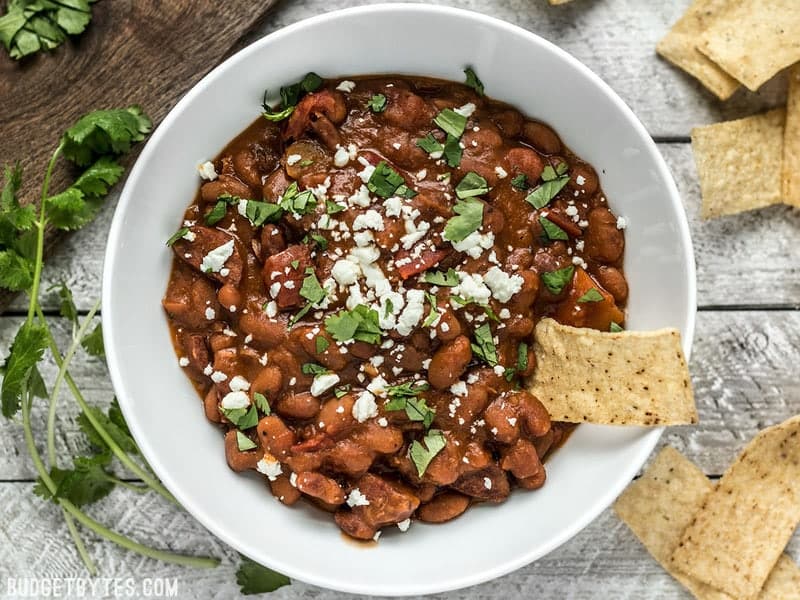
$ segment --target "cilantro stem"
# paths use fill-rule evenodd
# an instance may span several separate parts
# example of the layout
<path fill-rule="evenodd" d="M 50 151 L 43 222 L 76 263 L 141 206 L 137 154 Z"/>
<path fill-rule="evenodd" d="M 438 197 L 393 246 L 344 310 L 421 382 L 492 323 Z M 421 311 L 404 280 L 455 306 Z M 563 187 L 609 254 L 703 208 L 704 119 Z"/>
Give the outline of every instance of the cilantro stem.
<path fill-rule="evenodd" d="M 91 324 L 93 318 L 100 306 L 100 299 L 98 299 L 92 307 L 75 333 L 61 363 L 48 400 L 49 404 L 47 426 L 47 447 L 48 457 L 51 467 L 58 466 L 56 462 L 55 439 L 55 420 L 58 394 L 69 364 L 88 329 Z"/>
<path fill-rule="evenodd" d="M 140 479 L 149 487 L 174 504 L 179 505 L 177 501 L 167 489 L 154 477 L 132 459 L 114 440 L 105 428 L 95 417 L 84 397 L 72 378 L 68 370 L 65 370 L 64 378 L 74 397 L 94 429 L 124 466 Z M 45 328 L 48 340 L 48 344 L 57 366 L 61 368 L 63 360 L 50 328 L 41 309 L 37 304 L 36 311 L 41 323 Z"/>
<path fill-rule="evenodd" d="M 122 547 L 142 555 L 170 563 L 199 568 L 212 568 L 219 564 L 219 559 L 208 557 L 194 557 L 151 548 L 107 528 L 84 513 L 71 502 L 62 498 L 56 498 L 60 506 L 79 522 L 98 535 L 107 539 Z M 30 399 L 26 399 L 22 404 L 23 427 L 24 435 L 27 447 L 39 476 L 52 495 L 56 493 L 57 487 L 47 471 L 33 439 L 30 417 Z"/>
<path fill-rule="evenodd" d="M 118 485 L 137 493 L 145 493 L 150 490 L 147 486 L 134 484 L 117 478 L 109 475 L 105 478 L 116 485 Z"/>
<path fill-rule="evenodd" d="M 33 280 L 30 295 L 30 299 L 26 323 L 28 326 L 32 325 L 35 309 L 38 305 L 38 297 L 41 275 L 43 264 L 44 240 L 44 234 L 46 223 L 46 201 L 53 169 L 56 162 L 63 148 L 63 141 L 55 150 L 48 164 L 43 183 L 39 218 L 36 223 L 37 235 L 36 255 L 35 259 Z"/>
<path fill-rule="evenodd" d="M 81 559 L 86 567 L 90 575 L 95 576 L 97 575 L 97 570 L 94 562 L 90 556 L 76 527 L 74 520 L 62 505 L 61 509 L 68 529 Z"/>

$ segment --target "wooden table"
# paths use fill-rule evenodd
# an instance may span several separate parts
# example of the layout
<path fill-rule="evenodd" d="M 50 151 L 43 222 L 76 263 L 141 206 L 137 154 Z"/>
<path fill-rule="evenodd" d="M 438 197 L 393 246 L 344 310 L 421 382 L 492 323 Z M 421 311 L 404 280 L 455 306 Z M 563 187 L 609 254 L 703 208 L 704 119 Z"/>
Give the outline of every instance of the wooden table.
<path fill-rule="evenodd" d="M 441 3 L 481 11 L 520 25 L 560 45 L 600 75 L 634 110 L 658 144 L 681 191 L 691 227 L 698 270 L 698 317 L 691 366 L 701 420 L 699 427 L 669 429 L 661 440 L 678 448 L 713 477 L 718 476 L 750 437 L 762 428 L 800 412 L 800 210 L 778 207 L 708 222 L 699 220 L 699 190 L 688 137 L 692 126 L 748 115 L 783 102 L 786 82 L 779 77 L 757 94 L 739 92 L 727 103 L 721 104 L 691 79 L 655 56 L 655 43 L 688 5 L 689 0 L 665 2 L 634 0 L 577 0 L 568 6 L 549 7 L 544 0 L 448 0 Z M 690 598 L 652 559 L 609 509 L 575 538 L 539 561 L 501 579 L 461 591 L 440 595 L 445 598 Z M 238 556 L 181 510 L 167 505 L 156 496 L 117 490 L 89 511 L 100 520 L 150 545 L 168 545 L 174 550 L 224 556 L 223 565 L 214 570 L 196 571 L 158 563 L 85 536 L 104 577 L 177 577 L 181 598 L 230 598 L 239 594 L 234 575 Z M 4 594 L 6 577 L 73 577 L 85 575 L 58 511 L 31 494 L 34 473 L 19 425 L 0 419 L 0 594 Z M 74 291 L 79 308 L 86 311 L 100 293 L 103 252 L 116 195 L 95 222 L 63 243 L 45 268 L 43 289 L 64 279 Z M 252 38 L 260 36 L 311 15 L 356 4 L 353 0 L 285 1 Z M 103 362 L 81 355 L 72 372 L 91 403 L 105 407 L 113 395 Z M 65 399 L 58 417 L 58 450 L 66 455 L 82 452 L 84 442 L 77 429 L 75 403 Z M 23 314 L 24 302 L 20 297 L 0 320 L 0 352 L 4 355 Z M 274 594 L 276 598 L 342 599 L 345 595 L 297 583 Z M 790 555 L 800 560 L 800 537 L 797 533 L 789 547 Z M 57 314 L 57 298 L 45 294 L 44 307 Z M 44 416 L 39 408 L 33 419 L 43 430 Z M 48 362 L 45 377 L 53 377 L 55 368 Z"/>

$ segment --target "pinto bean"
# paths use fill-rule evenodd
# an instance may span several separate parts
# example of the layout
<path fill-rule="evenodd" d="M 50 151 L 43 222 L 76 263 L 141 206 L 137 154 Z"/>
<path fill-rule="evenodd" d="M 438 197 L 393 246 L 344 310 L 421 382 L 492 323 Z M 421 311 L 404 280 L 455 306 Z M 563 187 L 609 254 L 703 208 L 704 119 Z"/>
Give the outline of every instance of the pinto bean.
<path fill-rule="evenodd" d="M 206 416 L 209 421 L 217 423 L 221 422 L 221 418 L 219 410 L 219 400 L 216 388 L 211 386 L 204 397 L 204 411 Z"/>
<path fill-rule="evenodd" d="M 205 376 L 203 372 L 210 361 L 210 357 L 205 337 L 198 334 L 192 334 L 184 336 L 179 335 L 179 339 L 189 363 L 184 369 L 195 381 L 203 381 Z"/>
<path fill-rule="evenodd" d="M 587 196 L 592 196 L 597 190 L 599 186 L 599 180 L 595 171 L 590 165 L 581 162 L 571 165 L 569 174 L 570 178 L 567 184 L 567 188 L 573 191 L 577 191 L 581 194 Z"/>
<path fill-rule="evenodd" d="M 280 417 L 276 415 L 268 415 L 259 420 L 257 427 L 257 433 L 262 443 L 262 445 L 269 453 L 278 458 L 282 459 L 286 457 L 296 442 L 296 437 L 293 431 L 289 429 Z"/>
<path fill-rule="evenodd" d="M 276 202 L 284 193 L 290 184 L 291 182 L 283 169 L 275 169 L 267 178 L 262 188 L 262 195 L 264 200 L 272 202 Z"/>
<path fill-rule="evenodd" d="M 546 480 L 546 470 L 543 466 L 542 469 L 529 478 L 517 479 L 517 484 L 524 489 L 533 490 L 541 488 L 544 484 Z"/>
<path fill-rule="evenodd" d="M 237 286 L 241 279 L 243 268 L 243 260 L 238 247 L 234 239 L 229 233 L 216 229 L 196 225 L 189 228 L 189 234 L 194 241 L 181 238 L 174 243 L 172 248 L 177 258 L 194 268 L 198 273 L 224 284 L 229 283 Z M 204 270 L 201 266 L 206 256 L 212 251 L 234 240 L 233 253 L 227 258 L 219 271 L 211 272 Z M 228 270 L 223 276 L 223 268 Z"/>
<path fill-rule="evenodd" d="M 356 481 L 355 485 L 366 498 L 370 501 L 370 505 L 354 507 L 352 512 L 360 515 L 364 521 L 376 529 L 386 525 L 400 522 L 410 517 L 419 506 L 419 500 L 410 488 L 400 483 L 373 474 L 367 473 Z"/>
<path fill-rule="evenodd" d="M 387 105 L 385 110 L 381 115 L 384 120 L 391 124 L 401 128 L 415 131 L 420 127 L 428 125 L 435 115 L 433 110 L 423 98 L 412 92 L 398 87 L 386 89 Z"/>
<path fill-rule="evenodd" d="M 597 280 L 605 290 L 609 292 L 614 298 L 615 302 L 620 305 L 626 302 L 628 295 L 628 284 L 622 272 L 614 267 L 601 266 L 594 275 Z"/>
<path fill-rule="evenodd" d="M 229 284 L 224 284 L 217 293 L 217 297 L 221 305 L 231 312 L 235 312 L 237 308 L 242 308 L 242 298 L 241 293 L 236 286 Z"/>
<path fill-rule="evenodd" d="M 521 424 L 519 418 L 519 408 L 517 403 L 510 400 L 507 395 L 503 395 L 491 402 L 484 412 L 484 419 L 486 423 L 486 427 L 492 434 L 497 441 L 506 444 L 514 443 L 519 437 Z"/>
<path fill-rule="evenodd" d="M 523 312 L 528 310 L 531 305 L 535 302 L 539 289 L 539 284 L 540 278 L 536 271 L 530 270 L 524 270 L 517 273 L 523 280 L 521 288 L 509 301 L 509 307 L 514 312 Z"/>
<path fill-rule="evenodd" d="M 533 149 L 519 147 L 513 148 L 506 153 L 505 160 L 509 167 L 509 173 L 514 174 L 524 174 L 530 183 L 538 181 L 544 168 L 544 163 L 542 159 Z"/>
<path fill-rule="evenodd" d="M 543 469 L 534 445 L 529 441 L 520 439 L 512 446 L 502 452 L 502 459 L 500 465 L 503 470 L 510 471 L 517 479 L 522 479 L 532 477 Z"/>
<path fill-rule="evenodd" d="M 584 233 L 585 251 L 589 258 L 605 264 L 613 264 L 621 259 L 624 249 L 624 237 L 622 231 L 617 228 L 617 219 L 610 210 L 604 207 L 597 207 L 588 214 L 588 225 Z"/>
<path fill-rule="evenodd" d="M 294 451 L 285 457 L 285 462 L 293 472 L 298 473 L 310 471 L 315 471 L 321 468 L 324 458 L 323 452 L 315 452 Z"/>
<path fill-rule="evenodd" d="M 441 315 L 436 328 L 438 339 L 443 342 L 449 342 L 461 335 L 462 329 L 461 325 L 456 315 L 452 310 L 444 309 L 444 311 Z"/>
<path fill-rule="evenodd" d="M 316 415 L 320 409 L 320 401 L 308 392 L 300 393 L 288 393 L 281 397 L 275 404 L 275 411 L 282 416 L 297 419 L 310 419 Z"/>
<path fill-rule="evenodd" d="M 324 452 L 324 462 L 327 468 L 333 471 L 345 474 L 351 477 L 358 477 L 365 474 L 370 468 L 374 461 L 374 454 L 366 449 L 362 446 L 351 439 L 346 438 L 337 442 L 336 445 Z"/>
<path fill-rule="evenodd" d="M 235 154 L 232 160 L 233 168 L 237 177 L 248 186 L 257 189 L 262 186 L 261 179 L 263 166 L 263 161 L 258 152 L 259 149 L 251 146 Z"/>
<path fill-rule="evenodd" d="M 284 152 L 282 162 L 288 176 L 296 180 L 305 174 L 311 172 L 323 172 L 327 171 L 331 161 L 329 153 L 324 150 L 318 143 L 312 140 L 300 140 L 289 145 Z"/>
<path fill-rule="evenodd" d="M 320 473 L 312 472 L 304 472 L 297 475 L 296 486 L 299 491 L 314 498 L 318 499 L 329 505 L 339 505 L 344 503 L 345 497 L 343 490 L 336 481 Z"/>
<path fill-rule="evenodd" d="M 519 413 L 524 422 L 526 429 L 531 436 L 535 437 L 539 437 L 546 434 L 551 429 L 551 421 L 549 413 L 542 403 L 532 394 L 524 390 L 520 390 L 509 393 L 513 401 L 517 402 L 520 408 Z"/>
<path fill-rule="evenodd" d="M 323 115 L 311 121 L 310 126 L 322 143 L 331 151 L 335 151 L 341 144 L 341 137 L 339 131 L 334 123 L 329 119 Z"/>
<path fill-rule="evenodd" d="M 561 151 L 561 142 L 557 134 L 548 126 L 536 121 L 527 121 L 522 128 L 522 136 L 525 141 L 544 154 L 555 154 Z"/>
<path fill-rule="evenodd" d="M 236 339 L 221 332 L 215 332 L 209 336 L 209 346 L 212 352 L 216 353 L 217 352 L 224 349 L 237 347 Z"/>
<path fill-rule="evenodd" d="M 280 228 L 273 224 L 265 224 L 260 235 L 261 247 L 261 255 L 262 261 L 286 249 L 286 243 L 285 238 Z"/>
<path fill-rule="evenodd" d="M 478 499 L 498 503 L 504 501 L 510 493 L 510 485 L 506 475 L 496 464 L 492 464 L 482 469 L 464 475 L 451 485 L 454 489 L 467 495 Z"/>
<path fill-rule="evenodd" d="M 455 439 L 449 432 L 445 432 L 444 435 L 447 441 L 446 445 L 431 461 L 422 477 L 423 481 L 441 486 L 452 484 L 459 476 L 461 469 L 463 453 L 455 443 Z"/>
<path fill-rule="evenodd" d="M 341 353 L 333 338 L 324 329 L 320 329 L 316 334 L 312 333 L 315 327 L 311 326 L 296 326 L 292 331 L 292 339 L 298 341 L 305 352 L 314 358 L 313 359 L 329 369 L 335 371 L 339 371 L 345 368 L 349 362 L 348 355 Z M 328 343 L 325 350 L 321 352 L 317 352 L 317 338 L 325 339 Z M 370 357 L 374 352 L 374 347 L 370 346 L 371 352 Z M 312 335 L 311 339 L 307 338 L 310 332 Z"/>
<path fill-rule="evenodd" d="M 506 322 L 506 334 L 514 338 L 523 338 L 528 336 L 532 333 L 534 325 L 533 319 L 529 317 L 519 315 L 515 315 Z"/>
<path fill-rule="evenodd" d="M 285 320 L 271 319 L 262 311 L 260 307 L 251 307 L 246 314 L 242 314 L 239 320 L 239 327 L 244 334 L 252 336 L 251 346 L 267 349 L 279 346 L 285 342 L 287 338 L 287 329 Z"/>
<path fill-rule="evenodd" d="M 263 451 L 258 449 L 243 451 L 239 450 L 237 439 L 237 431 L 232 429 L 226 432 L 224 441 L 226 458 L 229 466 L 232 470 L 239 472 L 255 468 L 257 463 L 263 456 Z"/>
<path fill-rule="evenodd" d="M 470 502 L 470 497 L 461 494 L 450 492 L 445 492 L 435 496 L 432 500 L 420 506 L 415 515 L 422 521 L 433 523 L 442 523 L 453 519 L 464 513 L 469 506 Z"/>
<path fill-rule="evenodd" d="M 365 423 L 352 435 L 352 439 L 357 443 L 363 447 L 380 454 L 391 454 L 398 451 L 404 444 L 402 430 L 392 426 L 382 427 L 373 421 Z"/>
<path fill-rule="evenodd" d="M 505 109 L 490 115 L 490 119 L 500 130 L 506 137 L 515 137 L 519 135 L 522 129 L 523 123 L 523 117 L 519 111 L 512 109 Z"/>
<path fill-rule="evenodd" d="M 334 516 L 334 520 L 343 532 L 353 538 L 360 540 L 372 540 L 377 532 L 377 528 L 371 524 L 366 522 L 362 516 L 352 511 L 337 511 Z"/>
<path fill-rule="evenodd" d="M 296 487 L 292 485 L 289 477 L 282 474 L 277 477 L 273 480 L 268 481 L 272 494 L 281 502 L 286 505 L 292 505 L 300 499 L 301 493 Z"/>
<path fill-rule="evenodd" d="M 215 180 L 204 184 L 201 188 L 201 197 L 206 203 L 215 204 L 219 197 L 225 195 L 237 196 L 246 199 L 255 199 L 255 196 L 249 186 L 233 176 L 222 174 Z"/>
<path fill-rule="evenodd" d="M 332 398 L 324 403 L 321 408 L 316 420 L 325 424 L 325 430 L 328 435 L 334 436 L 355 426 L 357 422 L 353 416 L 352 411 L 355 400 L 353 394 L 346 394 L 340 398 Z"/>
<path fill-rule="evenodd" d="M 428 377 L 432 386 L 437 389 L 446 389 L 458 380 L 466 369 L 472 357 L 472 353 L 469 338 L 461 335 L 442 347 L 432 356 L 428 369 Z"/>
<path fill-rule="evenodd" d="M 261 370 L 251 383 L 251 392 L 257 392 L 263 394 L 269 400 L 276 398 L 281 390 L 283 379 L 281 371 L 278 367 L 272 365 L 268 365 Z"/>

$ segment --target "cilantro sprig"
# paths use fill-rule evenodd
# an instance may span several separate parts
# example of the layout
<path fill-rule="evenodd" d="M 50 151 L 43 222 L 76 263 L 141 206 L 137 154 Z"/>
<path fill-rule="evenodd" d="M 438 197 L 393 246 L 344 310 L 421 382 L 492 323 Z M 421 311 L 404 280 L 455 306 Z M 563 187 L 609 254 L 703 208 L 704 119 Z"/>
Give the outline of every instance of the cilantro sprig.
<path fill-rule="evenodd" d="M 301 81 L 280 88 L 279 94 L 281 99 L 280 109 L 271 107 L 267 101 L 268 91 L 265 89 L 262 105 L 263 110 L 262 115 L 265 119 L 275 122 L 284 120 L 290 116 L 303 95 L 318 90 L 324 81 L 316 73 L 308 72 Z"/>
<path fill-rule="evenodd" d="M 76 522 L 96 535 L 142 555 L 174 563 L 202 567 L 216 566 L 218 559 L 181 555 L 148 547 L 108 528 L 85 513 L 81 507 L 103 497 L 117 484 L 140 491 L 153 490 L 171 502 L 176 502 L 145 464 L 115 402 L 106 414 L 88 404 L 68 371 L 71 360 L 82 347 L 89 355 L 103 357 L 102 330 L 99 325 L 92 328 L 99 301 L 80 320 L 70 290 L 63 285 L 59 287 L 60 314 L 72 323 L 72 337 L 64 354 L 58 346 L 39 302 L 39 293 L 44 257 L 44 232 L 49 227 L 63 230 L 80 228 L 95 216 L 111 186 L 119 180 L 124 170 L 116 159 L 145 137 L 151 126 L 149 118 L 136 106 L 123 109 L 95 111 L 82 117 L 65 132 L 52 155 L 44 175 L 39 208 L 19 200 L 18 195 L 23 174 L 19 166 L 7 167 L 0 199 L 0 267 L 0 286 L 11 291 L 25 291 L 29 298 L 27 316 L 16 334 L 2 369 L 3 379 L 0 385 L 0 402 L 4 417 L 12 418 L 21 413 L 25 443 L 38 475 L 35 493 L 52 501 L 60 508 L 78 552 L 91 575 L 97 572 L 81 538 Z M 65 458 L 55 452 L 56 399 L 65 383 L 81 410 L 78 422 L 94 450 L 92 455 L 74 457 L 70 468 L 58 463 Z M 56 195 L 50 195 L 50 180 L 56 162 L 62 156 L 84 170 L 73 183 Z M 33 433 L 31 413 L 37 397 L 47 400 L 46 458 L 40 455 Z M 39 369 L 45 350 L 49 350 L 58 369 L 49 391 Z M 112 456 L 144 486 L 138 486 L 113 478 L 107 469 Z M 81 0 L 68 3 L 40 0 L 32 3 L 14 2 L 15 7 L 22 4 L 78 6 Z"/>
<path fill-rule="evenodd" d="M 443 433 L 438 430 L 429 430 L 421 441 L 413 440 L 409 450 L 409 455 L 417 470 L 419 477 L 422 477 L 433 459 L 446 447 L 446 439 Z"/>
<path fill-rule="evenodd" d="M 0 19 L 0 40 L 8 52 L 11 58 L 17 60 L 40 51 L 49 51 L 61 45 L 70 36 L 78 35 L 84 31 L 92 19 L 91 4 L 97 0 L 10 0 L 7 6 L 7 12 Z"/>
<path fill-rule="evenodd" d="M 324 322 L 326 331 L 338 342 L 343 343 L 352 340 L 361 341 L 371 344 L 376 344 L 380 343 L 382 333 L 380 328 L 378 312 L 363 305 L 359 305 L 350 310 L 342 310 L 335 314 L 328 316 Z"/>

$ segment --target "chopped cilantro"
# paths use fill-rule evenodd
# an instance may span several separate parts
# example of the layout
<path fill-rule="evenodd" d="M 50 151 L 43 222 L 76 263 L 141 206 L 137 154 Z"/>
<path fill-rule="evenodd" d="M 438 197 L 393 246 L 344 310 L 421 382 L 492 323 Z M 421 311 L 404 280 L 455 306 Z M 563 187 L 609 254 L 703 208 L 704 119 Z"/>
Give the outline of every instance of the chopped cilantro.
<path fill-rule="evenodd" d="M 405 184 L 401 184 L 395 191 L 395 195 L 398 196 L 410 199 L 418 195 L 418 192 L 410 188 Z"/>
<path fill-rule="evenodd" d="M 475 90 L 476 93 L 480 96 L 484 96 L 484 85 L 478 77 L 475 72 L 471 67 L 466 67 L 464 71 L 466 79 L 464 84 Z"/>
<path fill-rule="evenodd" d="M 284 575 L 262 566 L 246 557 L 241 554 L 241 562 L 236 574 L 236 580 L 243 595 L 261 594 L 275 591 L 279 588 L 291 584 L 290 579 Z"/>
<path fill-rule="evenodd" d="M 337 399 L 339 399 L 346 395 L 351 389 L 351 384 L 346 384 L 342 386 L 337 386 L 334 390 L 334 394 Z"/>
<path fill-rule="evenodd" d="M 280 208 L 290 213 L 303 215 L 313 213 L 316 203 L 316 199 L 310 190 L 299 191 L 297 182 L 293 181 L 284 192 L 278 204 Z"/>
<path fill-rule="evenodd" d="M 328 245 L 328 240 L 320 233 L 313 232 L 308 235 L 318 247 L 323 251 L 327 249 Z"/>
<path fill-rule="evenodd" d="M 568 266 L 554 271 L 541 273 L 541 279 L 545 286 L 553 295 L 560 295 L 564 287 L 572 280 L 575 268 L 572 266 Z"/>
<path fill-rule="evenodd" d="M 265 90 L 262 104 L 263 110 L 262 114 L 265 119 L 275 122 L 285 119 L 291 115 L 300 99 L 305 93 L 316 91 L 322 85 L 323 81 L 317 74 L 310 72 L 299 82 L 280 88 L 281 104 L 283 108 L 281 110 L 277 110 L 269 106 L 267 99 L 268 92 Z"/>
<path fill-rule="evenodd" d="M 386 109 L 387 101 L 387 97 L 383 94 L 377 94 L 372 96 L 367 105 L 367 107 L 376 113 L 381 113 Z"/>
<path fill-rule="evenodd" d="M 441 271 L 426 271 L 424 275 L 424 281 L 430 284 L 445 287 L 453 287 L 459 284 L 459 278 L 457 272 L 451 268 L 445 272 Z"/>
<path fill-rule="evenodd" d="M 475 342 L 471 344 L 472 351 L 478 357 L 487 362 L 490 366 L 494 366 L 498 364 L 498 360 L 497 351 L 489 324 L 484 324 L 474 330 L 474 336 Z"/>
<path fill-rule="evenodd" d="M 578 298 L 577 303 L 600 302 L 604 300 L 602 295 L 596 288 L 592 287 L 580 297 Z"/>
<path fill-rule="evenodd" d="M 555 169 L 550 165 L 545 166 L 541 176 L 543 183 L 530 192 L 525 200 L 538 209 L 545 207 L 564 187 L 570 179 L 567 173 L 567 165 L 562 162 L 557 165 Z"/>
<path fill-rule="evenodd" d="M 258 410 L 267 415 L 271 414 L 271 408 L 267 399 L 265 395 L 259 392 L 253 392 L 253 401 Z"/>
<path fill-rule="evenodd" d="M 462 200 L 470 197 L 479 196 L 488 193 L 490 189 L 486 179 L 473 171 L 469 171 L 462 179 L 455 188 L 456 196 Z"/>
<path fill-rule="evenodd" d="M 302 374 L 311 375 L 315 375 L 313 376 L 324 374 L 330 372 L 326 368 L 318 364 L 314 363 L 304 363 L 301 367 Z"/>
<path fill-rule="evenodd" d="M 171 247 L 177 241 L 185 236 L 189 231 L 189 227 L 183 227 L 179 229 L 167 240 L 166 245 Z"/>
<path fill-rule="evenodd" d="M 418 422 L 422 422 L 425 428 L 429 428 L 435 417 L 435 410 L 428 406 L 424 398 L 419 397 L 421 393 L 429 389 L 427 382 L 420 382 L 412 381 L 400 385 L 390 386 L 387 390 L 388 402 L 384 405 L 384 409 L 388 411 L 395 411 L 404 410 L 409 421 Z"/>
<path fill-rule="evenodd" d="M 327 338 L 318 335 L 315 339 L 315 349 L 317 354 L 321 354 L 327 350 L 330 344 Z"/>
<path fill-rule="evenodd" d="M 456 138 L 460 138 L 464 131 L 467 123 L 467 117 L 460 114 L 449 108 L 445 108 L 437 114 L 433 121 L 439 127 L 448 134 Z"/>
<path fill-rule="evenodd" d="M 523 191 L 528 188 L 527 176 L 524 174 L 519 174 L 511 179 L 511 185 L 515 188 Z"/>
<path fill-rule="evenodd" d="M 242 432 L 237 430 L 236 435 L 237 446 L 240 451 L 245 451 L 252 450 L 258 446 L 248 437 Z"/>
<path fill-rule="evenodd" d="M 245 200 L 245 217 L 256 227 L 262 226 L 266 222 L 273 222 L 279 220 L 283 213 L 281 207 L 276 204 L 261 201 L 249 200 Z"/>
<path fill-rule="evenodd" d="M 338 213 L 344 211 L 347 207 L 332 200 L 326 198 L 326 213 L 330 215 Z"/>
<path fill-rule="evenodd" d="M 615 322 L 611 322 L 610 327 L 610 332 L 622 332 L 626 330 L 623 330 L 625 329 Z"/>
<path fill-rule="evenodd" d="M 566 232 L 560 227 L 544 216 L 539 217 L 539 221 L 543 228 L 546 235 L 549 240 L 568 240 L 569 238 Z"/>
<path fill-rule="evenodd" d="M 454 242 L 462 241 L 482 226 L 483 220 L 483 202 L 475 198 L 468 198 L 464 200 L 458 200 L 453 208 L 456 216 L 450 218 L 446 224 L 444 230 L 444 238 L 449 241 Z"/>
<path fill-rule="evenodd" d="M 448 134 L 444 147 L 444 156 L 448 166 L 451 167 L 455 167 L 459 166 L 462 157 L 463 151 L 459 141 L 459 138 Z"/>
<path fill-rule="evenodd" d="M 204 220 L 207 225 L 211 226 L 216 224 L 223 219 L 227 211 L 228 203 L 226 200 L 218 200 L 212 209 L 204 216 Z"/>
<path fill-rule="evenodd" d="M 417 139 L 416 145 L 429 154 L 442 153 L 444 150 L 444 146 L 439 142 L 435 138 L 432 133 L 428 133 L 424 138 Z"/>
<path fill-rule="evenodd" d="M 404 184 L 403 177 L 393 169 L 384 161 L 380 161 L 374 170 L 367 183 L 367 188 L 372 192 L 381 197 L 386 198 L 393 196 L 400 185 Z"/>
<path fill-rule="evenodd" d="M 338 342 L 345 342 L 351 340 L 363 341 L 370 344 L 379 344 L 381 337 L 381 330 L 379 324 L 379 315 L 375 310 L 359 304 L 353 310 L 342 310 L 333 315 L 329 315 L 325 320 L 325 327 L 328 333 Z"/>
<path fill-rule="evenodd" d="M 446 440 L 442 432 L 438 430 L 430 430 L 423 439 L 422 443 L 416 440 L 413 441 L 409 451 L 409 455 L 417 470 L 418 475 L 422 477 L 433 459 L 446 445 Z"/>

